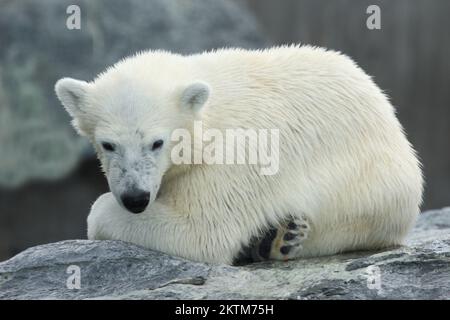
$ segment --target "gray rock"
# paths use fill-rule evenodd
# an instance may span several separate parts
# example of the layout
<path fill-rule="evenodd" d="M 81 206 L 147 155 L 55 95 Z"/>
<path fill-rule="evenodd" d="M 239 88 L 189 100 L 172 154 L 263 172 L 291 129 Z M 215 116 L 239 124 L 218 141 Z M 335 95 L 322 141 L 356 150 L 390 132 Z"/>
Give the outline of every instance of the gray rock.
<path fill-rule="evenodd" d="M 129 55 L 145 49 L 165 49 L 180 53 L 189 53 L 229 46 L 251 48 L 264 47 L 266 43 L 254 18 L 241 3 L 225 0 L 206 1 L 200 0 L 44 0 L 16 0 L 1 2 L 0 19 L 0 147 L 2 153 L 0 160 L 0 187 L 16 187 L 32 179 L 58 179 L 69 173 L 78 163 L 81 158 L 93 154 L 86 140 L 78 137 L 70 126 L 70 121 L 54 94 L 54 84 L 60 77 L 67 76 L 90 81 L 108 66 Z M 81 12 L 81 30 L 69 30 L 66 26 L 67 15 L 66 10 L 72 4 L 78 5 Z"/>
<path fill-rule="evenodd" d="M 7 299 L 271 299 L 450 299 L 450 208 L 426 212 L 421 215 L 405 246 L 378 252 L 357 252 L 327 257 L 286 262 L 268 262 L 239 267 L 198 263 L 170 256 L 118 241 L 100 241 L 72 240 L 33 247 L 0 264 L 0 299 Z M 78 266 L 80 271 L 80 289 L 68 289 L 66 285 L 68 277 L 67 268 L 72 265 Z"/>

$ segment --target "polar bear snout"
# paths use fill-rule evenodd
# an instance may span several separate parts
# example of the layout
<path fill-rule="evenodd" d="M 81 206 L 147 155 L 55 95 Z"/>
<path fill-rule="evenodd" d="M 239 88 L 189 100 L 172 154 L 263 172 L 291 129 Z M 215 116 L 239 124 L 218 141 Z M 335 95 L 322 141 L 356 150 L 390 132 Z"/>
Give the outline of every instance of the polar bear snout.
<path fill-rule="evenodd" d="M 125 208 L 129 211 L 136 214 L 140 213 L 144 211 L 148 205 L 150 200 L 150 192 L 145 191 L 141 190 L 133 190 L 135 191 L 125 193 L 121 196 L 121 200 Z"/>

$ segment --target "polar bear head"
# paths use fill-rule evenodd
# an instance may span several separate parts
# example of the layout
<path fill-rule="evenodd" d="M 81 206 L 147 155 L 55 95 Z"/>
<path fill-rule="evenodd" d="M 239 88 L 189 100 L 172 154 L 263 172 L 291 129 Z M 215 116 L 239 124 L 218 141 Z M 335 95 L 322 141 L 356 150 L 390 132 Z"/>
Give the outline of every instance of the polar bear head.
<path fill-rule="evenodd" d="M 156 197 L 164 174 L 172 164 L 170 157 L 171 142 L 170 138 L 173 130 L 180 128 L 189 128 L 189 123 L 193 123 L 202 108 L 208 100 L 209 88 L 207 84 L 197 81 L 169 83 L 160 78 L 151 80 L 145 75 L 135 75 L 140 72 L 133 73 L 120 73 L 114 69 L 109 70 L 91 83 L 69 78 L 60 79 L 55 86 L 56 94 L 73 120 L 73 125 L 80 134 L 87 137 L 94 146 L 107 178 L 110 189 L 120 205 L 133 213 L 141 213 Z"/>

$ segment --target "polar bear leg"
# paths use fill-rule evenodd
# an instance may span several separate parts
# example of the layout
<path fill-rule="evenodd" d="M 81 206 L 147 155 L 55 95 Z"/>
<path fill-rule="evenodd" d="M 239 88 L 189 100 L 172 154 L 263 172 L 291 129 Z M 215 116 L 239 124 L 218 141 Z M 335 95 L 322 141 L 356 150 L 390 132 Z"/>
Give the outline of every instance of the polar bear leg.
<path fill-rule="evenodd" d="M 284 261 L 297 258 L 297 257 L 301 251 L 303 242 L 307 239 L 310 231 L 310 225 L 305 217 L 293 217 L 274 227 L 272 226 L 260 236 L 253 238 L 248 246 L 242 249 L 238 257 L 235 258 L 234 263 L 236 265 L 240 265 L 253 262 L 268 260 L 282 260 Z"/>
<path fill-rule="evenodd" d="M 243 232 L 235 228 L 231 229 L 237 234 L 230 234 L 225 221 L 218 221 L 221 223 L 210 224 L 200 215 L 187 216 L 156 200 L 143 212 L 139 214 L 132 214 L 121 207 L 111 193 L 106 193 L 98 198 L 92 206 L 88 219 L 88 238 L 92 240 L 120 240 L 136 244 L 151 249 L 192 260 L 204 262 L 230 264 L 241 245 L 241 240 L 239 236 Z M 216 241 L 217 238 L 226 239 L 223 241 Z M 222 236 L 229 234 L 229 237 Z"/>

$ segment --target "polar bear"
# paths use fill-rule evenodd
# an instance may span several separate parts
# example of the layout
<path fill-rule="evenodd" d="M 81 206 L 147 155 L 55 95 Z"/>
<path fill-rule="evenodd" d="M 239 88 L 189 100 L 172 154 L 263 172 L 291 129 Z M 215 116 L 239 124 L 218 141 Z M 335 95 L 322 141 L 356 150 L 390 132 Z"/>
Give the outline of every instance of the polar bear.
<path fill-rule="evenodd" d="M 101 195 L 94 204 L 88 217 L 88 239 L 118 239 L 196 261 L 231 264 L 236 262 L 269 259 L 281 260 L 329 255 L 351 250 L 374 249 L 400 245 L 416 219 L 422 199 L 423 180 L 419 161 L 402 128 L 388 99 L 365 72 L 346 56 L 337 52 L 316 47 L 292 45 L 260 50 L 224 49 L 185 56 L 164 51 L 142 52 L 118 62 L 90 82 L 66 78 L 60 79 L 55 86 L 57 96 L 73 119 L 74 128 L 93 143 L 112 192 Z M 204 127 L 222 131 L 228 128 L 261 129 L 275 128 L 279 130 L 279 170 L 273 175 L 262 175 L 255 164 L 236 164 L 174 163 L 171 151 L 174 147 L 172 133 L 180 127 L 193 135 L 194 121 L 201 121 Z M 191 143 L 194 152 L 199 138 L 194 137 Z"/>

